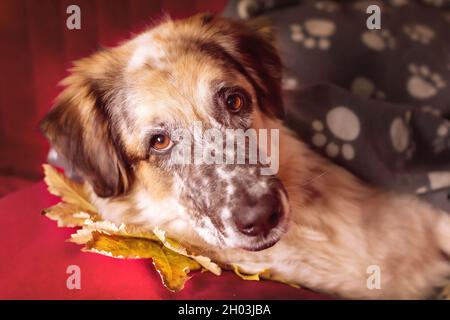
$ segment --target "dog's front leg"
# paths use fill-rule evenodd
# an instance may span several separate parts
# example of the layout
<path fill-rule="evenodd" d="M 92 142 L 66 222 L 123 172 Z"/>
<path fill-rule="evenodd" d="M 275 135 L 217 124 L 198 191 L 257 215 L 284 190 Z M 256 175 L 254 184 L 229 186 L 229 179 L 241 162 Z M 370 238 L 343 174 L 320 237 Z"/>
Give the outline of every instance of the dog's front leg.
<path fill-rule="evenodd" d="M 427 298 L 434 295 L 448 282 L 450 274 L 450 215 L 433 208 L 414 197 L 374 191 L 362 201 L 357 197 L 346 199 L 333 198 L 328 201 L 332 211 L 324 212 L 313 208 L 311 214 L 323 217 L 320 222 L 309 226 L 298 224 L 283 244 L 287 246 L 298 246 L 297 261 L 298 281 L 312 288 L 351 298 Z M 284 263 L 288 267 L 293 259 L 286 256 Z M 291 250 L 290 255 L 295 256 L 295 250 Z"/>

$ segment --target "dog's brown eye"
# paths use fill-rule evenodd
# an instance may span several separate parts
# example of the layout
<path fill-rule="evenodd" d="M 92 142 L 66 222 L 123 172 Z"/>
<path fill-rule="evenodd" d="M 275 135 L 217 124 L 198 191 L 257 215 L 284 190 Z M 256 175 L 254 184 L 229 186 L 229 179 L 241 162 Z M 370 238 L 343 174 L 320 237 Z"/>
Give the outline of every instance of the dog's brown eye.
<path fill-rule="evenodd" d="M 239 112 L 242 108 L 244 105 L 244 98 L 239 94 L 230 94 L 226 99 L 226 104 L 228 109 L 232 112 Z"/>
<path fill-rule="evenodd" d="M 152 148 L 157 151 L 164 151 L 169 149 L 172 147 L 173 143 L 169 137 L 170 136 L 168 136 L 164 134 L 158 134 L 152 137 L 150 145 L 151 147 Z"/>

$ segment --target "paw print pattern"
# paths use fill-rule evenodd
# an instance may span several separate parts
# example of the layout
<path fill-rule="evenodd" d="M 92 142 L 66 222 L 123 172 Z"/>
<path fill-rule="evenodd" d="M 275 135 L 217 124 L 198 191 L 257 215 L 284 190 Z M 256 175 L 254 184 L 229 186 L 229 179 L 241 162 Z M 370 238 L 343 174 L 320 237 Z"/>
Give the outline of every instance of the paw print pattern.
<path fill-rule="evenodd" d="M 413 97 L 417 99 L 425 99 L 430 98 L 434 96 L 442 89 L 446 87 L 446 83 L 438 73 L 434 73 L 430 71 L 429 67 L 425 65 L 418 66 L 412 63 L 409 67 L 410 76 L 407 81 L 406 87 L 409 94 Z"/>
<path fill-rule="evenodd" d="M 319 120 L 314 120 L 312 123 L 312 127 L 315 133 L 312 138 L 312 143 L 317 147 L 324 148 L 327 155 L 331 157 L 336 157 L 340 155 L 347 160 L 351 160 L 355 158 L 356 154 L 355 150 L 351 142 L 353 141 L 359 136 L 361 128 L 359 118 L 348 107 L 342 106 L 338 106 L 329 111 L 326 116 L 326 124 Z M 330 132 L 332 136 L 327 136 L 326 130 Z"/>
<path fill-rule="evenodd" d="M 381 30 L 373 30 L 365 31 L 361 36 L 361 41 L 369 48 L 376 51 L 382 51 L 388 49 L 395 49 L 396 45 L 396 40 L 391 34 L 389 30 L 385 29 Z"/>
<path fill-rule="evenodd" d="M 330 20 L 324 19 L 310 19 L 305 21 L 304 25 L 294 24 L 291 25 L 291 37 L 294 42 L 302 43 L 305 48 L 310 49 L 314 49 L 327 50 L 330 48 L 331 44 L 330 38 L 335 34 L 336 30 L 336 26 L 334 22 Z"/>
<path fill-rule="evenodd" d="M 391 34 L 389 30 L 385 29 L 383 30 L 374 30 L 366 31 L 362 34 L 361 39 L 364 44 L 369 48 L 373 50 L 380 51 L 387 49 L 394 49 L 396 46 L 396 41 Z"/>
<path fill-rule="evenodd" d="M 355 94 L 362 97 L 369 98 L 381 99 L 385 99 L 386 96 L 384 92 L 380 90 L 377 90 L 374 83 L 369 79 L 365 77 L 357 77 L 352 81 L 350 90 Z"/>
<path fill-rule="evenodd" d="M 435 37 L 435 32 L 429 27 L 425 25 L 421 24 L 416 24 L 414 25 L 405 25 L 403 28 L 403 32 L 413 41 L 418 42 L 425 45 L 429 44 Z"/>
<path fill-rule="evenodd" d="M 395 152 L 403 154 L 409 159 L 413 156 L 415 149 L 414 143 L 411 138 L 411 135 L 408 124 L 412 115 L 409 111 L 404 118 L 400 117 L 395 118 L 392 122 L 389 130 L 391 142 L 393 148 Z"/>
<path fill-rule="evenodd" d="M 436 137 L 434 141 L 433 142 L 433 150 L 435 154 L 437 154 L 448 148 L 450 148 L 450 121 L 445 121 L 438 126 L 436 130 Z"/>

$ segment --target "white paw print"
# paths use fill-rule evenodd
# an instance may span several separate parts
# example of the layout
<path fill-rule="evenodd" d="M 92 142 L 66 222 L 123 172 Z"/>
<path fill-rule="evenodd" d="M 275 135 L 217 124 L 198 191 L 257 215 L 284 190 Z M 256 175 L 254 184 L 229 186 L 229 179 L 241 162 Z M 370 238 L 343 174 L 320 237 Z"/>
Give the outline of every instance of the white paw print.
<path fill-rule="evenodd" d="M 350 90 L 355 94 L 362 97 L 369 98 L 381 99 L 385 99 L 386 96 L 384 92 L 380 90 L 377 90 L 374 83 L 369 79 L 365 77 L 357 77 L 352 81 Z"/>
<path fill-rule="evenodd" d="M 392 146 L 394 150 L 398 153 L 403 153 L 408 159 L 412 157 L 415 150 L 415 146 L 412 140 L 410 135 L 411 135 L 408 124 L 412 115 L 409 111 L 404 118 L 400 117 L 395 118 L 392 122 L 389 130 L 391 141 Z"/>
<path fill-rule="evenodd" d="M 445 121 L 438 126 L 436 130 L 436 137 L 434 141 L 433 142 L 433 150 L 435 154 L 437 154 L 448 148 L 450 148 L 450 121 Z"/>
<path fill-rule="evenodd" d="M 291 25 L 291 37 L 294 42 L 298 42 L 303 44 L 305 48 L 310 49 L 314 49 L 327 50 L 331 47 L 330 37 L 335 34 L 336 30 L 336 26 L 334 22 L 330 20 L 324 19 L 310 19 L 305 21 L 304 25 L 294 24 Z"/>
<path fill-rule="evenodd" d="M 314 3 L 314 7 L 318 10 L 319 10 L 331 13 L 335 12 L 339 9 L 339 5 L 336 3 L 332 1 L 317 1 Z"/>
<path fill-rule="evenodd" d="M 413 41 L 415 41 L 421 43 L 425 45 L 429 44 L 435 37 L 435 34 L 433 30 L 429 27 L 425 25 L 421 24 L 416 24 L 414 25 L 407 25 L 403 27 L 403 32 Z"/>
<path fill-rule="evenodd" d="M 354 148 L 350 142 L 355 140 L 359 135 L 361 128 L 359 120 L 355 113 L 345 106 L 338 106 L 329 111 L 326 116 L 326 128 L 332 135 L 331 137 L 327 137 L 325 130 L 325 126 L 323 122 L 319 120 L 314 120 L 312 123 L 312 127 L 315 133 L 312 138 L 312 143 L 317 147 L 324 148 L 327 155 L 331 157 L 336 157 L 340 155 L 347 160 L 351 160 L 355 158 L 356 154 Z"/>
<path fill-rule="evenodd" d="M 396 41 L 388 29 L 384 29 L 382 30 L 373 30 L 365 31 L 361 36 L 361 41 L 369 48 L 373 50 L 380 51 L 387 49 L 394 49 L 396 46 Z"/>
<path fill-rule="evenodd" d="M 240 18 L 245 19 L 250 18 L 255 11 L 259 9 L 260 5 L 257 0 L 239 0 L 237 6 L 237 11 Z"/>
<path fill-rule="evenodd" d="M 442 89 L 446 87 L 446 83 L 438 73 L 431 72 L 428 66 L 424 65 L 419 66 L 412 63 L 409 67 L 409 71 L 411 75 L 407 81 L 406 88 L 410 95 L 415 98 L 420 99 L 425 99 L 430 98 L 434 96 Z"/>

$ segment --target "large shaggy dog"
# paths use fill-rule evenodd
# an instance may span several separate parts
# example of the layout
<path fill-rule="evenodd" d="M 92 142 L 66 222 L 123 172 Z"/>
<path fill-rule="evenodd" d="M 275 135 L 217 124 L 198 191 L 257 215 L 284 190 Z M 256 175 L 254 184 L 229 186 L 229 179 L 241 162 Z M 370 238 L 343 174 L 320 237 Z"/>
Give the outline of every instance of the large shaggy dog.
<path fill-rule="evenodd" d="M 269 27 L 258 22 L 246 23 L 205 15 L 200 15 L 181 21 L 166 21 L 115 48 L 106 49 L 76 63 L 70 75 L 62 82 L 66 87 L 42 123 L 42 129 L 54 147 L 86 181 L 92 188 L 92 196 L 104 217 L 116 223 L 128 223 L 147 227 L 151 230 L 157 226 L 166 231 L 169 236 L 186 243 L 223 264 L 239 263 L 242 270 L 250 273 L 270 269 L 273 276 L 314 289 L 351 298 L 422 298 L 431 296 L 444 284 L 450 274 L 450 217 L 413 196 L 389 192 L 368 186 L 343 169 L 329 162 L 313 152 L 282 124 L 283 106 L 280 88 L 281 65 Z M 179 163 L 174 161 L 173 151 L 178 142 L 172 137 L 175 129 L 184 128 L 197 144 L 200 138 L 191 123 L 201 122 L 204 128 L 213 128 L 224 133 L 228 129 L 279 129 L 279 169 L 275 175 L 261 175 L 259 163 L 231 164 Z M 377 270 L 381 286 L 372 287 L 367 283 L 370 270 Z M 264 152 L 268 154 L 274 151 L 267 148 Z"/>

